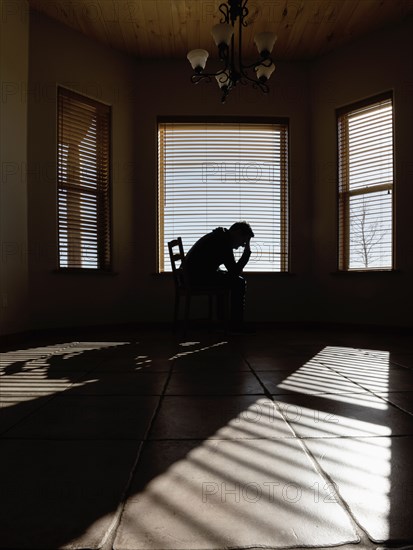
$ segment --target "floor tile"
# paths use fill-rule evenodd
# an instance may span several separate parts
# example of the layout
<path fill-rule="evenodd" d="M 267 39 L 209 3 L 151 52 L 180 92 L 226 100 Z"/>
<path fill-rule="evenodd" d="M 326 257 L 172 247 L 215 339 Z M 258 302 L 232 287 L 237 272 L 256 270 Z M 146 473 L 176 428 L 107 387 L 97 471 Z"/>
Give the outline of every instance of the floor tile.
<path fill-rule="evenodd" d="M 111 357 L 102 362 L 93 369 L 93 373 L 106 372 L 115 372 L 130 373 L 143 371 L 154 372 L 168 372 L 172 366 L 172 359 L 167 358 L 161 359 L 155 358 L 151 358 L 150 355 L 143 354 L 132 357 Z"/>
<path fill-rule="evenodd" d="M 172 365 L 172 358 L 175 353 L 178 346 L 175 343 L 172 350 L 169 345 L 164 343 L 160 337 L 153 343 L 149 337 L 149 341 L 134 342 L 115 348 L 109 349 L 101 362 L 93 371 L 104 372 L 126 372 L 149 371 L 160 372 L 169 371 Z"/>
<path fill-rule="evenodd" d="M 383 385 L 386 386 L 385 390 L 392 391 L 413 391 L 413 370 L 402 367 L 391 367 L 388 372 L 386 380 L 381 380 L 379 384 L 374 380 L 372 381 L 368 379 L 362 384 L 373 392 L 382 391 Z"/>
<path fill-rule="evenodd" d="M 351 513 L 373 541 L 380 542 L 392 540 L 403 546 L 403 541 L 407 542 L 412 539 L 411 512 L 413 505 L 413 471 L 411 467 L 411 456 L 413 449 L 413 437 L 397 437 L 385 438 L 379 437 L 360 439 L 316 439 L 306 440 L 306 444 L 321 467 L 331 477 L 336 489 L 347 504 Z"/>
<path fill-rule="evenodd" d="M 293 427 L 299 437 L 362 437 L 413 434 L 413 417 L 391 406 L 384 400 L 367 392 L 357 394 L 289 395 L 279 395 L 273 396 L 288 423 Z"/>
<path fill-rule="evenodd" d="M 77 382 L 71 389 L 71 395 L 83 394 L 92 395 L 161 395 L 167 379 L 168 373 L 161 372 L 138 371 L 131 373 L 122 371 L 118 373 L 110 372 L 100 372 L 94 371 L 80 378 Z"/>
<path fill-rule="evenodd" d="M 328 346 L 321 353 L 316 356 L 315 361 L 368 390 L 376 392 L 382 391 L 412 391 L 413 387 L 413 370 L 390 363 L 390 353 L 382 350 L 359 349 L 348 347 L 340 347 Z"/>
<path fill-rule="evenodd" d="M 410 351 L 410 353 L 406 352 L 391 352 L 390 357 L 390 361 L 395 364 L 406 367 L 412 369 L 413 369 L 413 351 Z"/>
<path fill-rule="evenodd" d="M 401 367 L 394 367 L 379 371 L 375 370 L 368 371 L 364 369 L 360 368 L 355 369 L 346 367 L 342 367 L 338 371 L 341 375 L 358 384 L 365 389 L 375 393 L 389 391 L 413 391 L 413 370 Z"/>
<path fill-rule="evenodd" d="M 138 442 L 117 442 L 116 446 L 111 442 L 65 441 L 17 441 L 9 440 L 0 442 L 0 480 L 2 499 L 0 548 L 5 550 L 16 549 L 38 549 L 49 550 L 58 548 L 89 549 L 101 548 L 105 536 L 111 525 L 125 489 L 137 454 Z"/>
<path fill-rule="evenodd" d="M 173 366 L 190 366 L 199 361 L 204 365 L 209 365 L 213 366 L 217 360 L 220 366 L 224 366 L 228 363 L 238 365 L 243 362 L 239 348 L 225 338 L 212 340 L 198 339 L 189 340 L 180 343 L 179 348 L 174 356 L 175 361 Z"/>
<path fill-rule="evenodd" d="M 270 393 L 279 394 L 294 392 L 305 394 L 319 394 L 335 392 L 340 393 L 358 393 L 366 391 L 362 387 L 330 369 L 314 362 L 310 362 L 300 368 L 295 370 L 277 371 L 257 371 L 257 375 Z"/>
<path fill-rule="evenodd" d="M 66 376 L 63 374 L 58 377 L 51 377 L 46 369 L 42 369 L 33 371 L 27 371 L 11 374 L 7 374 L 0 376 L 0 394 L 11 393 L 27 394 L 35 395 L 38 393 L 52 395 L 67 389 L 80 378 L 86 374 L 86 371 L 80 371 L 72 372 Z"/>
<path fill-rule="evenodd" d="M 191 355 L 181 356 L 175 359 L 173 366 L 174 370 L 188 370 L 209 372 L 213 370 L 220 372 L 227 371 L 246 371 L 250 372 L 250 369 L 247 363 L 239 356 L 224 356 L 220 357 L 214 356 L 195 356 Z"/>
<path fill-rule="evenodd" d="M 399 392 L 389 392 L 377 393 L 377 396 L 391 403 L 412 415 L 413 415 L 413 392 L 406 392 L 408 391 Z"/>
<path fill-rule="evenodd" d="M 372 375 L 376 373 L 379 375 L 388 371 L 390 362 L 390 352 L 382 350 L 366 349 L 349 346 L 333 346 L 329 345 L 324 347 L 319 353 L 315 355 L 313 359 L 319 363 L 336 371 L 350 373 Z"/>
<path fill-rule="evenodd" d="M 291 354 L 276 355 L 252 356 L 247 355 L 246 358 L 251 368 L 256 371 L 297 370 L 303 367 L 312 357 L 312 355 L 302 354 L 297 355 Z"/>
<path fill-rule="evenodd" d="M 8 368 L 25 370 L 26 366 L 30 371 L 34 366 L 45 365 L 50 361 L 53 366 L 60 365 L 65 368 L 70 364 L 70 369 L 74 369 L 82 362 L 82 371 L 86 362 L 92 360 L 96 362 L 103 357 L 112 344 L 105 342 L 66 342 L 64 343 L 28 347 L 2 352 L 0 356 L 0 370 Z"/>
<path fill-rule="evenodd" d="M 399 335 L 355 330 L 304 330 L 267 328 L 252 335 L 232 339 L 201 329 L 183 339 L 169 331 L 141 330 L 134 327 L 103 336 L 100 328 L 92 338 L 80 334 L 49 342 L 32 340 L 30 346 L 7 351 L 0 356 L 0 429 L 4 429 L 0 451 L 0 485 L 6 508 L 0 514 L 2 525 L 1 549 L 101 548 L 120 503 L 140 445 L 143 449 L 115 542 L 117 549 L 218 550 L 224 548 L 330 547 L 339 544 L 357 542 L 352 516 L 376 543 L 358 545 L 366 550 L 406 546 L 413 538 L 410 518 L 413 492 L 411 473 L 413 404 L 413 354 L 411 339 Z M 160 395 L 168 379 L 167 395 Z"/>
<path fill-rule="evenodd" d="M 325 489 L 325 480 L 318 474 L 297 440 L 285 440 L 222 441 L 192 442 L 152 442 L 145 448 L 133 481 L 114 545 L 115 550 L 148 550 L 152 549 L 189 550 L 207 550 L 221 548 L 273 548 L 326 546 L 359 541 L 350 517 L 341 505 Z"/>
<path fill-rule="evenodd" d="M 166 396 L 162 401 L 161 407 L 150 433 L 150 439 L 202 439 L 206 438 L 227 439 L 235 439 L 292 437 L 292 432 L 277 410 L 270 399 L 257 396 L 247 395 L 243 396 L 216 396 L 212 397 L 202 396 L 195 397 L 189 396 Z"/>
<path fill-rule="evenodd" d="M 4 393 L 0 392 L 0 434 L 2 434 L 14 426 L 22 420 L 27 417 L 39 408 L 45 405 L 53 397 L 48 393 L 44 393 L 38 392 L 34 395 L 29 393 L 21 394 L 10 392 Z"/>
<path fill-rule="evenodd" d="M 209 371 L 192 371 L 187 369 L 183 369 L 173 372 L 168 384 L 166 392 L 167 395 L 232 395 L 255 394 L 263 394 L 264 390 L 257 379 L 251 372 L 237 371 L 221 371 L 218 369 L 212 369 Z"/>
<path fill-rule="evenodd" d="M 133 439 L 140 440 L 144 437 L 157 405 L 159 398 L 146 396 L 132 396 L 68 395 L 66 391 L 64 395 L 58 396 L 7 432 L 7 437 L 14 438 L 80 439 Z"/>

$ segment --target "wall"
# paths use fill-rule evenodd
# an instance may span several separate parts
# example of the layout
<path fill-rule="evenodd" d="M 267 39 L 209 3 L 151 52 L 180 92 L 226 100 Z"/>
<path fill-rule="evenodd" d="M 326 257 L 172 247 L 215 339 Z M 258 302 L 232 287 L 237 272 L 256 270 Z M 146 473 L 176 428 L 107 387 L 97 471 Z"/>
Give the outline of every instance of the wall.
<path fill-rule="evenodd" d="M 0 243 L 1 247 L 0 268 L 0 333 L 18 332 L 26 329 L 28 325 L 28 269 L 27 252 L 28 246 L 27 223 L 27 109 L 29 19 L 27 2 L 18 0 L 10 1 L 5 0 L 0 7 L 0 79 L 1 83 L 0 114 L 0 166 L 1 170 L 0 193 Z"/>
<path fill-rule="evenodd" d="M 173 287 L 171 276 L 156 274 L 157 256 L 157 116 L 216 115 L 284 116 L 290 118 L 290 164 L 291 274 L 249 274 L 247 318 L 259 321 L 304 322 L 308 321 L 366 323 L 412 326 L 412 236 L 410 214 L 412 204 L 411 165 L 407 132 L 412 122 L 411 102 L 412 62 L 407 23 L 399 29 L 374 35 L 320 59 L 310 67 L 304 63 L 279 63 L 271 81 L 271 93 L 265 96 L 249 88 L 237 90 L 225 105 L 221 105 L 215 83 L 195 87 L 189 82 L 190 70 L 186 60 L 141 62 L 105 47 L 37 13 L 32 13 L 30 21 L 30 82 L 28 127 L 29 187 L 29 267 L 31 328 L 139 321 L 169 321 L 172 315 Z M 336 275 L 336 181 L 335 108 L 388 89 L 394 89 L 396 110 L 397 218 L 397 273 Z M 58 83 L 111 104 L 113 111 L 113 232 L 114 275 L 66 274 L 57 272 L 56 201 L 56 87 Z"/>
<path fill-rule="evenodd" d="M 36 328 L 122 322 L 127 317 L 129 300 L 138 292 L 132 267 L 135 261 L 134 255 L 125 254 L 133 239 L 136 215 L 134 191 L 135 176 L 134 165 L 136 134 L 134 115 L 136 100 L 134 91 L 136 66 L 133 60 L 33 11 L 30 18 L 30 75 L 28 152 L 31 169 L 29 175 L 29 259 L 31 327 Z M 58 260 L 57 255 L 56 158 L 57 144 L 56 101 L 58 84 L 103 102 L 112 105 L 112 156 L 113 190 L 112 196 L 113 220 L 112 232 L 115 273 L 111 275 L 62 273 L 57 271 Z"/>
<path fill-rule="evenodd" d="M 143 282 L 151 298 L 150 309 L 145 314 L 148 319 L 168 319 L 171 314 L 171 287 L 170 276 L 147 276 L 155 272 L 156 266 L 157 144 L 157 116 L 214 116 L 218 115 L 241 116 L 285 116 L 290 118 L 290 172 L 291 184 L 290 211 L 291 219 L 301 220 L 299 224 L 291 224 L 291 264 L 292 274 L 248 274 L 248 289 L 247 317 L 254 320 L 304 319 L 308 311 L 303 305 L 306 299 L 310 270 L 310 236 L 308 228 L 311 224 L 309 185 L 308 123 L 309 107 L 307 92 L 307 67 L 303 64 L 277 64 L 277 71 L 271 79 L 271 92 L 267 95 L 248 87 L 236 89 L 223 106 L 220 102 L 220 96 L 216 82 L 193 85 L 190 81 L 191 69 L 188 61 L 139 64 L 139 73 L 145 76 L 147 85 L 140 87 L 140 106 L 137 110 L 136 126 L 139 130 L 136 145 L 141 154 L 136 157 L 138 168 L 140 197 L 145 197 L 147 208 L 143 208 L 138 223 L 138 234 L 146 232 L 148 244 L 145 248 L 141 274 L 144 278 Z"/>
<path fill-rule="evenodd" d="M 371 35 L 320 59 L 312 64 L 312 112 L 311 123 L 312 131 L 313 187 L 313 271 L 314 275 L 313 308 L 315 320 L 406 326 L 413 326 L 413 228 L 412 223 L 413 191 L 412 178 L 413 174 L 411 130 L 413 122 L 413 23 L 411 18 L 400 25 Z M 335 109 L 392 89 L 394 95 L 395 151 L 395 246 L 396 268 L 395 272 L 357 273 L 337 274 L 337 214 L 335 206 L 337 202 L 336 121 Z"/>
<path fill-rule="evenodd" d="M 291 259 L 293 275 L 267 274 L 250 276 L 248 316 L 254 319 L 304 319 L 308 309 L 303 307 L 308 291 L 310 271 L 310 234 L 308 230 L 311 220 L 309 185 L 309 126 L 308 69 L 305 64 L 279 64 L 271 82 L 271 93 L 267 96 L 253 89 L 237 90 L 223 107 L 216 84 L 194 87 L 189 80 L 191 71 L 187 61 L 156 61 L 142 63 L 115 52 L 37 13 L 32 13 L 30 44 L 30 82 L 33 92 L 29 99 L 29 156 L 34 166 L 29 182 L 30 286 L 32 327 L 67 326 L 75 324 L 110 323 L 136 321 L 167 321 L 171 319 L 173 303 L 173 284 L 171 275 L 157 275 L 157 115 L 218 115 L 285 116 L 290 117 L 291 149 L 291 218 L 301 220 L 291 228 L 292 248 L 295 252 Z M 115 275 L 65 274 L 56 272 L 57 259 L 55 158 L 56 154 L 56 84 L 61 84 L 111 104 L 113 109 L 113 242 Z"/>

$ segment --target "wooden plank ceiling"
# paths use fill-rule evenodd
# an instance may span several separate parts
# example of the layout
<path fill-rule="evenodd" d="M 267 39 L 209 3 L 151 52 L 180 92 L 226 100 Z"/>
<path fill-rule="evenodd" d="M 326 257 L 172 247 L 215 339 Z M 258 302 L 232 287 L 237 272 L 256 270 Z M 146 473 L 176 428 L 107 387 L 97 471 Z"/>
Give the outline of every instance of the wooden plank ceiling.
<path fill-rule="evenodd" d="M 217 49 L 210 34 L 210 28 L 220 20 L 219 6 L 221 2 L 216 0 L 28 0 L 31 7 L 105 44 L 143 59 L 154 58 L 184 58 L 190 49 L 203 47 L 214 57 Z M 373 30 L 382 28 L 402 19 L 413 12 L 413 0 L 248 0 L 248 26 L 243 32 L 244 56 L 256 59 L 257 53 L 252 39 L 256 32 L 274 30 L 278 37 L 273 53 L 274 60 L 301 60 L 314 58 Z"/>

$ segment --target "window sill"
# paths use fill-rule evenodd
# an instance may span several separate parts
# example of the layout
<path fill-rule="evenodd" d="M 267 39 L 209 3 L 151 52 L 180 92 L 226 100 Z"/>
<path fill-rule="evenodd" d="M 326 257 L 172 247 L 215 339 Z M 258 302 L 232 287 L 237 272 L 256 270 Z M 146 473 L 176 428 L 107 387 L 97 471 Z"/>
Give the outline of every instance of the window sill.
<path fill-rule="evenodd" d="M 279 276 L 295 276 L 296 274 L 297 273 L 287 272 L 272 272 L 250 271 L 246 271 L 242 273 L 247 277 L 251 275 L 255 276 L 257 275 L 270 276 L 274 275 Z M 173 274 L 172 272 L 168 272 L 164 271 L 166 272 L 155 272 L 151 274 L 152 276 L 157 277 L 172 276 Z"/>
<path fill-rule="evenodd" d="M 347 271 L 343 270 L 339 270 L 332 272 L 331 271 L 331 275 L 336 276 L 361 275 L 359 274 L 366 275 L 378 275 L 389 274 L 400 273 L 400 270 L 394 269 L 379 269 L 375 270 L 371 269 L 373 270 L 349 270 Z"/>
<path fill-rule="evenodd" d="M 109 270 L 103 270 L 87 268 L 60 268 L 53 270 L 53 273 L 71 275 L 102 276 L 117 276 L 119 273 Z"/>

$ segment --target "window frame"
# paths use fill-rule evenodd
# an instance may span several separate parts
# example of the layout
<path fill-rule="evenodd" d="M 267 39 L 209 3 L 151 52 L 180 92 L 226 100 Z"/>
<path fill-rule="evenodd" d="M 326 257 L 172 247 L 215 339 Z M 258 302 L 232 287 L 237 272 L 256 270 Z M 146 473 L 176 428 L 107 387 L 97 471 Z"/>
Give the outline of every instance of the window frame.
<path fill-rule="evenodd" d="M 83 273 L 96 274 L 113 273 L 112 234 L 112 112 L 111 105 L 58 84 L 56 92 L 57 102 L 56 133 L 56 208 L 57 272 L 69 273 Z M 67 99 L 73 98 L 74 100 L 94 108 L 98 119 L 97 124 L 101 123 L 102 112 L 106 118 L 104 122 L 105 128 L 96 134 L 96 147 L 98 157 L 104 147 L 105 162 L 104 169 L 107 173 L 106 177 L 97 175 L 102 172 L 102 162 L 96 168 L 96 192 L 79 192 L 79 198 L 82 194 L 91 195 L 96 194 L 96 256 L 97 266 L 62 265 L 61 240 L 60 233 L 62 228 L 60 224 L 61 214 L 59 210 L 59 194 L 63 186 L 60 177 L 61 164 L 60 160 L 61 132 L 60 119 L 63 113 L 63 107 L 61 103 L 63 96 Z M 100 190 L 103 181 L 106 189 Z M 107 133 L 107 137 L 102 137 L 102 131 Z M 100 201 L 103 195 L 103 205 L 99 206 Z M 81 249 L 74 254 L 82 254 Z M 66 183 L 65 187 L 70 188 L 70 184 Z M 80 226 L 76 231 L 81 232 Z M 80 262 L 83 260 L 80 255 Z"/>
<path fill-rule="evenodd" d="M 283 216 L 285 221 L 283 223 L 286 239 L 281 239 L 281 251 L 284 251 L 284 260 L 281 259 L 281 266 L 284 265 L 284 269 L 279 271 L 257 271 L 249 270 L 247 274 L 274 275 L 286 275 L 290 274 L 291 256 L 290 249 L 291 243 L 290 190 L 290 123 L 289 117 L 283 117 L 215 116 L 159 116 L 156 123 L 157 133 L 157 218 L 157 259 L 156 270 L 157 274 L 170 274 L 169 270 L 161 269 L 161 260 L 160 256 L 162 244 L 164 237 L 163 224 L 161 228 L 161 204 L 163 200 L 161 194 L 160 175 L 163 169 L 160 160 L 158 136 L 159 136 L 159 129 L 161 124 L 242 124 L 269 125 L 273 124 L 286 126 L 286 143 L 287 149 L 285 170 L 286 172 L 285 183 L 286 199 L 284 203 L 286 206 Z M 170 260 L 166 255 L 164 258 L 164 264 Z"/>
<path fill-rule="evenodd" d="M 336 115 L 337 179 L 336 189 L 337 197 L 337 269 L 339 273 L 363 273 L 386 272 L 395 271 L 395 192 L 396 188 L 395 169 L 395 127 L 394 98 L 393 91 L 388 91 L 350 104 L 336 109 Z M 389 100 L 390 100 L 392 109 L 392 184 L 378 184 L 371 190 L 364 193 L 360 190 L 346 191 L 341 191 L 342 184 L 341 177 L 341 165 L 340 161 L 341 157 L 340 142 L 340 120 L 343 116 L 348 115 L 359 110 Z M 357 195 L 369 194 L 379 190 L 391 190 L 392 199 L 391 202 L 391 235 L 392 239 L 391 248 L 391 267 L 384 267 L 350 268 L 350 244 L 349 219 L 350 197 Z"/>

